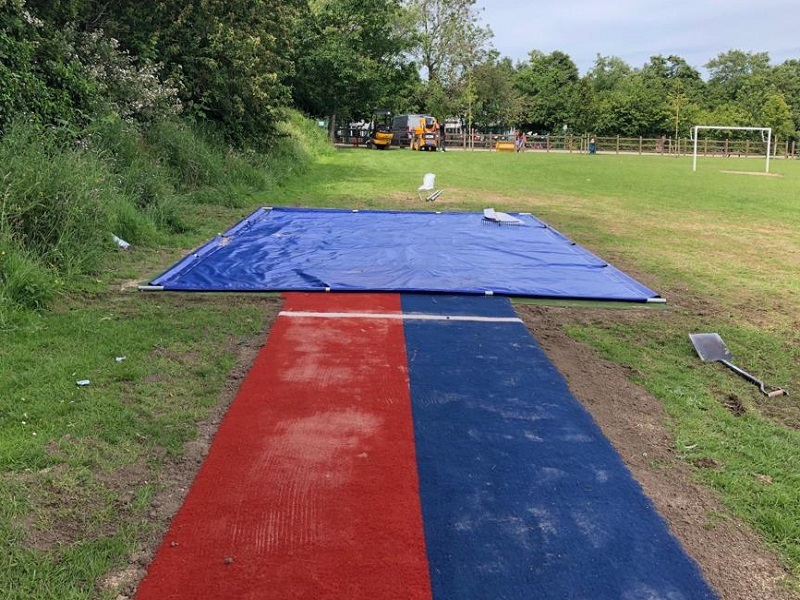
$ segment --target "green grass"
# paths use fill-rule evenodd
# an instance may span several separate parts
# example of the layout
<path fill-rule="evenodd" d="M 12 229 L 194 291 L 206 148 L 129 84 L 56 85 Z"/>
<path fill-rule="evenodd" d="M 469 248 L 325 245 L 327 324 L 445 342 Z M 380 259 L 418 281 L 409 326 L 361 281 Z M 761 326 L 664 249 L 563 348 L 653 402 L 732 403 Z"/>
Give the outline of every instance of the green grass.
<path fill-rule="evenodd" d="M 691 465 L 697 458 L 711 458 L 721 469 L 694 469 L 698 478 L 719 491 L 730 512 L 752 525 L 782 556 L 794 575 L 800 575 L 800 481 L 800 407 L 795 395 L 766 402 L 753 388 L 717 365 L 700 364 L 687 338 L 690 331 L 719 331 L 744 367 L 793 391 L 800 389 L 796 366 L 800 357 L 800 213 L 795 208 L 800 162 L 774 161 L 775 178 L 722 174 L 721 169 L 761 170 L 763 162 L 704 160 L 694 175 L 688 158 L 554 154 L 425 153 L 346 150 L 326 154 L 307 124 L 293 117 L 284 129 L 298 141 L 260 164 L 272 174 L 263 189 L 216 203 L 214 195 L 249 186 L 250 169 L 193 159 L 190 146 L 172 149 L 187 182 L 205 181 L 204 192 L 180 199 L 180 224 L 159 246 L 112 253 L 103 272 L 85 275 L 58 291 L 51 312 L 22 312 L 0 344 L 0 507 L 0 598 L 115 598 L 118 591 L 98 584 L 109 572 L 127 565 L 159 524 L 150 518 L 153 498 L 164 489 L 160 477 L 216 404 L 240 344 L 258 337 L 276 301 L 257 297 L 149 295 L 119 289 L 126 280 L 145 281 L 261 204 L 416 210 L 480 210 L 486 207 L 531 212 L 665 295 L 668 309 L 649 312 L 609 310 L 589 322 L 576 319 L 568 333 L 596 347 L 602 355 L 631 367 L 637 381 L 662 400 L 669 415 L 677 452 Z M 430 170 L 445 193 L 435 205 L 419 201 L 416 189 Z M 722 401 L 733 393 L 748 410 L 738 418 L 726 410 Z M 86 378 L 92 385 L 79 389 L 74 382 Z M 231 185 L 215 186 L 223 172 Z M 19 287 L 39 281 L 20 277 Z M 128 159 L 120 168 L 139 168 Z M 146 181 L 135 189 L 147 195 Z"/>

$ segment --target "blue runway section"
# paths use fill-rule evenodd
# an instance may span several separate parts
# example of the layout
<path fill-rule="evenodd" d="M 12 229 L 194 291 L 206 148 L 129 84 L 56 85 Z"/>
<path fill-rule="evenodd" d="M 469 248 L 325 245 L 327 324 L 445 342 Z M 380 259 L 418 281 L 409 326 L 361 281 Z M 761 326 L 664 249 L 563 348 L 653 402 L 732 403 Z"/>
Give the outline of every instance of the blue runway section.
<path fill-rule="evenodd" d="M 193 252 L 150 283 L 174 291 L 350 291 L 484 294 L 488 292 L 502 295 L 644 302 L 658 298 L 658 294 L 582 247 L 530 214 L 515 214 L 521 225 L 500 225 L 486 221 L 480 213 L 450 213 L 278 208 L 262 208 Z"/>
<path fill-rule="evenodd" d="M 405 328 L 422 509 L 434 599 L 555 600 L 716 600 L 695 563 L 686 555 L 616 453 L 523 324 L 452 321 L 406 321 Z M 514 313 L 509 301 L 503 298 L 403 295 L 403 313 L 428 313 L 508 317 Z"/>

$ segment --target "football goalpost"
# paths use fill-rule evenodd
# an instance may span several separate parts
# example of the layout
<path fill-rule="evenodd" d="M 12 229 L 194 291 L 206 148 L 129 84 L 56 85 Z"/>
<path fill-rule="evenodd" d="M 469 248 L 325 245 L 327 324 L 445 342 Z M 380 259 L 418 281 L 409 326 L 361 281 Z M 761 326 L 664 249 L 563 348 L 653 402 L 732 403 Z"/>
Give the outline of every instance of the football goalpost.
<path fill-rule="evenodd" d="M 698 144 L 698 134 L 700 130 L 715 130 L 738 131 L 761 131 L 762 141 L 766 141 L 766 159 L 765 172 L 769 174 L 769 169 L 771 149 L 771 145 L 772 129 L 765 127 L 722 126 L 710 126 L 696 125 L 693 129 L 693 140 L 694 144 L 693 151 L 693 173 L 697 168 Z M 766 131 L 766 140 L 764 140 L 764 135 Z"/>

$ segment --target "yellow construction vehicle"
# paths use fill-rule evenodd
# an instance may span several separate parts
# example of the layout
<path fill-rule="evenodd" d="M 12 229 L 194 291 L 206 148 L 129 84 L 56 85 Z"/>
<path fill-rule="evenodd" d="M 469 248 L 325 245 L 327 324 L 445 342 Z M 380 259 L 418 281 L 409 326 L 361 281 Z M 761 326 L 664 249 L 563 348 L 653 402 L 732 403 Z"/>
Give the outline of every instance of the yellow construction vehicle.
<path fill-rule="evenodd" d="M 440 137 L 438 121 L 433 116 L 424 116 L 419 119 L 419 124 L 414 127 L 411 137 L 410 146 L 411 150 L 423 150 L 436 151 L 439 146 L 439 139 Z"/>
<path fill-rule="evenodd" d="M 368 146 L 378 149 L 385 149 L 389 148 L 392 142 L 393 136 L 391 125 L 391 120 L 392 116 L 390 111 L 386 110 L 375 110 L 372 116 L 369 133 Z"/>

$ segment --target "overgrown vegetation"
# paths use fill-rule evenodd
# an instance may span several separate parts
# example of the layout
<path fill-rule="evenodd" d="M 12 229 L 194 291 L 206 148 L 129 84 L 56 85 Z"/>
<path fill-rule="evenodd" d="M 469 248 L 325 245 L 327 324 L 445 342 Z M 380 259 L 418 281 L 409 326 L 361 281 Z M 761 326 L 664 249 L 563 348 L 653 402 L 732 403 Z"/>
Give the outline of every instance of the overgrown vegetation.
<path fill-rule="evenodd" d="M 0 261 L 0 327 L 11 326 L 16 309 L 41 309 L 62 292 L 79 288 L 84 280 L 103 268 L 110 253 L 118 249 L 113 235 L 138 247 L 169 243 L 171 235 L 185 233 L 192 227 L 184 215 L 198 204 L 234 207 L 251 206 L 253 195 L 274 189 L 281 180 L 303 168 L 313 156 L 328 149 L 318 129 L 297 113 L 287 113 L 287 119 L 277 127 L 283 132 L 269 155 L 233 150 L 210 124 L 200 126 L 177 120 L 158 121 L 142 127 L 111 114 L 95 122 L 78 137 L 28 121 L 13 122 L 0 140 Z"/>

